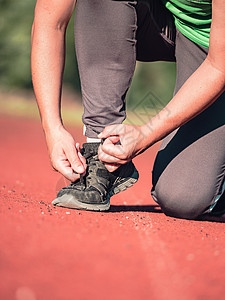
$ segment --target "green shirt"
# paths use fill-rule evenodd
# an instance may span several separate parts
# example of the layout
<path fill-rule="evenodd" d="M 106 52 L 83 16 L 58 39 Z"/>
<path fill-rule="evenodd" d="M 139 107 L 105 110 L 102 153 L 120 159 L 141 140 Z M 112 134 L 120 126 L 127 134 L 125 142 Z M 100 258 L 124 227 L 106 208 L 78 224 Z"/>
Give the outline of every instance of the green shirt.
<path fill-rule="evenodd" d="M 207 48 L 209 47 L 209 40 L 210 30 L 212 18 L 212 0 L 162 0 L 167 8 L 173 15 L 175 19 L 175 24 L 178 30 L 184 35 L 191 40 L 198 44 Z"/>

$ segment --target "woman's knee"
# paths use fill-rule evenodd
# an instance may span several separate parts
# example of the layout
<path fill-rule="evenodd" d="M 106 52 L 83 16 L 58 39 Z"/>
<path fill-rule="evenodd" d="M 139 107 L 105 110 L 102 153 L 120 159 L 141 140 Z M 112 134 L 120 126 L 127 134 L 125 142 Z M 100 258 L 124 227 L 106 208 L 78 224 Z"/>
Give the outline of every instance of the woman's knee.
<path fill-rule="evenodd" d="M 163 185 L 165 186 L 158 186 L 152 191 L 152 195 L 154 199 L 160 206 L 163 212 L 168 216 L 186 219 L 195 219 L 201 215 L 206 211 L 209 206 L 210 200 L 209 198 L 211 194 L 204 191 L 191 191 L 185 188 L 186 187 L 180 188 L 174 188 L 170 187 Z"/>

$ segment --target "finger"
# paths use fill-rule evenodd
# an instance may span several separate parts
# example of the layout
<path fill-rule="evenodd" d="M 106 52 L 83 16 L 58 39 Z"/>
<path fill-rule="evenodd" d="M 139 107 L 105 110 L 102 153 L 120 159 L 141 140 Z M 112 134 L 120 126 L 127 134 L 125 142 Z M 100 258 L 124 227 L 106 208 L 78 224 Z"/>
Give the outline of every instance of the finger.
<path fill-rule="evenodd" d="M 118 136 L 111 136 L 109 137 L 105 139 L 104 138 L 104 142 L 103 145 L 104 143 L 109 144 L 116 144 L 120 142 L 120 137 Z"/>
<path fill-rule="evenodd" d="M 100 146 L 99 149 L 98 156 L 100 160 L 104 163 L 115 164 L 124 164 L 125 160 L 124 160 L 108 154 L 109 153 L 105 153 L 102 149 L 102 146 Z"/>
<path fill-rule="evenodd" d="M 58 170 L 54 167 L 52 163 L 51 162 L 51 166 L 53 170 L 53 171 L 58 172 Z"/>
<path fill-rule="evenodd" d="M 120 135 L 122 131 L 122 129 L 121 124 L 115 124 L 117 125 L 112 125 L 105 127 L 105 128 L 98 136 L 98 138 L 106 138 L 110 136 Z"/>
<path fill-rule="evenodd" d="M 74 173 L 72 168 L 70 167 L 72 166 L 69 166 L 68 162 L 65 161 L 63 162 L 58 163 L 55 167 L 57 171 L 61 173 L 65 178 L 71 181 L 75 181 L 81 176 L 78 174 Z"/>
<path fill-rule="evenodd" d="M 75 146 L 78 152 L 81 152 L 80 144 L 78 143 L 76 143 Z"/>
<path fill-rule="evenodd" d="M 83 164 L 84 169 L 85 169 L 84 173 L 81 174 L 85 175 L 87 167 L 86 159 L 85 159 L 83 155 L 82 157 L 82 155 L 79 151 L 78 154 L 79 158 Z"/>
<path fill-rule="evenodd" d="M 121 166 L 119 165 L 115 165 L 117 164 L 112 165 L 114 164 L 108 164 L 106 163 L 104 164 L 106 168 L 109 172 L 113 172 L 119 168 Z"/>
<path fill-rule="evenodd" d="M 81 154 L 81 150 L 80 145 L 79 143 L 76 143 L 76 148 L 78 152 L 78 156 L 83 165 L 86 171 L 87 165 L 86 160 L 84 156 Z"/>
<path fill-rule="evenodd" d="M 85 169 L 81 160 L 79 156 L 78 155 L 77 149 L 75 147 L 71 147 L 70 149 L 65 150 L 65 154 L 71 166 L 74 171 L 80 174 L 84 173 Z"/>
<path fill-rule="evenodd" d="M 123 145 L 116 145 L 109 141 L 108 142 L 104 142 L 103 146 L 102 144 L 101 147 L 101 151 L 111 156 L 121 159 L 126 159 L 125 155 L 125 151 Z"/>

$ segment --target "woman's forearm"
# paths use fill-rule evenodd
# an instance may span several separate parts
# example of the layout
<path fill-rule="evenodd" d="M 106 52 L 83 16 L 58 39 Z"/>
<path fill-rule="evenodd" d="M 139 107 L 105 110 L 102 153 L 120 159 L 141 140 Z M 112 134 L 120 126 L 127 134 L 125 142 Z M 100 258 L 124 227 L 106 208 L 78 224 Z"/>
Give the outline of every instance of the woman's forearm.
<path fill-rule="evenodd" d="M 62 125 L 60 107 L 62 82 L 65 58 L 65 36 L 67 25 L 74 9 L 75 0 L 66 0 L 62 1 L 58 0 L 53 1 L 49 0 L 38 0 L 35 9 L 35 16 L 32 29 L 31 65 L 33 85 L 39 108 L 42 120 L 43 127 L 46 132 Z"/>
<path fill-rule="evenodd" d="M 204 62 L 196 71 L 185 83 L 179 91 L 162 111 L 161 111 L 148 123 L 142 126 L 144 137 L 144 147 L 148 147 L 163 138 L 171 132 L 187 122 L 200 113 L 215 101 L 225 88 L 225 74 L 213 66 L 207 58 Z"/>
<path fill-rule="evenodd" d="M 223 0 L 212 0 L 212 21 L 210 33 L 209 48 L 208 56 L 199 68 L 192 74 L 179 91 L 170 102 L 160 113 L 147 124 L 142 127 L 144 136 L 148 137 L 143 140 L 144 147 L 148 147 L 188 121 L 200 113 L 206 108 L 213 103 L 224 90 L 225 84 L 225 61 L 224 57 L 225 49 L 225 39 L 224 41 L 225 23 L 224 15 L 225 9 L 225 4 Z"/>
<path fill-rule="evenodd" d="M 38 104 L 42 120 L 44 130 L 48 130 L 53 124 L 58 127 L 61 123 L 60 106 L 62 80 L 64 65 L 64 38 L 63 33 L 56 29 L 49 28 L 49 29 L 41 27 L 36 28 L 35 23 L 33 27 L 32 44 L 31 64 L 32 68 L 32 77 L 34 89 Z"/>

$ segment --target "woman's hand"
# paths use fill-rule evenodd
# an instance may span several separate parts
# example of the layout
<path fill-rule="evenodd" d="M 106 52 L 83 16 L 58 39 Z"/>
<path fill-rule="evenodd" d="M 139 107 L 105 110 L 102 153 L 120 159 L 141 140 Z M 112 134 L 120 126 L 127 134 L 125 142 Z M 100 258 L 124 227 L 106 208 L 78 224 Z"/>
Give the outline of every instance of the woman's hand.
<path fill-rule="evenodd" d="M 83 174 L 86 169 L 86 162 L 85 158 L 81 155 L 79 143 L 75 143 L 75 142 L 71 134 L 62 127 L 58 129 L 46 134 L 46 138 L 49 155 L 51 163 L 53 169 L 59 172 L 70 181 L 75 181 L 81 176 L 78 174 Z"/>
<path fill-rule="evenodd" d="M 111 172 L 115 170 L 122 164 L 126 163 L 132 159 L 137 155 L 142 152 L 146 149 L 144 145 L 145 143 L 145 136 L 143 130 L 141 126 L 128 125 L 124 124 L 118 124 L 116 125 L 107 126 L 102 133 L 99 134 L 98 137 L 104 140 L 104 144 L 100 145 L 98 154 L 100 159 L 105 165 L 107 169 Z"/>

